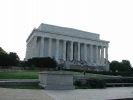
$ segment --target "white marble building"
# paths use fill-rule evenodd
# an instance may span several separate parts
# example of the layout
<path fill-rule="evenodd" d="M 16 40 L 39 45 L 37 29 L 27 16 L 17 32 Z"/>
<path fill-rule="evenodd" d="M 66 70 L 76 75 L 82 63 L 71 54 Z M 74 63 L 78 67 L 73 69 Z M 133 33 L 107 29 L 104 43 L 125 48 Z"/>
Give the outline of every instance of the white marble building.
<path fill-rule="evenodd" d="M 89 66 L 105 66 L 104 69 L 104 70 L 108 70 L 109 68 L 107 67 L 108 55 L 108 47 L 109 41 L 100 40 L 100 38 L 99 34 L 92 33 L 79 30 L 75 29 L 62 27 L 51 25 L 45 24 L 41 24 L 37 29 L 33 29 L 32 33 L 29 36 L 26 42 L 27 42 L 26 56 L 25 58 L 26 60 L 35 57 L 50 57 L 55 59 L 58 63 L 65 62 L 69 62 L 73 63 L 78 62 L 82 64 L 83 63 L 87 64 Z"/>

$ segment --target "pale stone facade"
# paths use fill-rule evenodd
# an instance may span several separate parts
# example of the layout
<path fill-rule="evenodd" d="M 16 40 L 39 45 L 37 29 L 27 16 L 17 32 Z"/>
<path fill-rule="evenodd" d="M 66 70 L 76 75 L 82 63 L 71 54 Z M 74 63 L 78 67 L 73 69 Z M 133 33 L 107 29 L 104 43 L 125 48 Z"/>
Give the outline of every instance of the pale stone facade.
<path fill-rule="evenodd" d="M 37 29 L 33 29 L 32 33 L 29 36 L 26 42 L 27 42 L 26 56 L 25 58 L 26 60 L 35 57 L 49 57 L 53 58 L 59 63 L 70 62 L 74 64 L 75 63 L 85 64 L 89 66 L 107 66 L 103 68 L 105 69 L 103 70 L 108 70 L 109 68 L 107 67 L 108 57 L 108 46 L 109 42 L 108 41 L 100 40 L 100 38 L 99 34 L 92 33 L 79 30 L 70 28 L 66 28 L 52 25 L 45 24 L 41 24 Z"/>
<path fill-rule="evenodd" d="M 73 74 L 69 72 L 61 71 L 43 71 L 45 72 L 40 72 L 39 75 L 39 81 L 40 83 L 38 84 L 47 90 L 70 90 L 75 88 L 73 85 Z"/>

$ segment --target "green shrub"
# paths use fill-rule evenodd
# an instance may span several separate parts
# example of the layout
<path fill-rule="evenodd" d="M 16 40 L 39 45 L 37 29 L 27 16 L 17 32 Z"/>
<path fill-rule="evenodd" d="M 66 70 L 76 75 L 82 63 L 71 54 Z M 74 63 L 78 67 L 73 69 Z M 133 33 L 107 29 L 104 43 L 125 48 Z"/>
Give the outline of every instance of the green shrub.
<path fill-rule="evenodd" d="M 121 77 L 123 78 L 117 78 L 105 79 L 103 80 L 107 83 L 133 83 L 133 78 L 125 77 Z"/>
<path fill-rule="evenodd" d="M 8 53 L 10 54 L 0 52 L 0 66 L 3 66 L 3 68 L 7 68 L 10 66 L 14 66 L 18 65 L 19 61 L 19 58 L 17 54 L 13 52 Z M 7 67 L 5 67 L 5 66 L 6 66 Z"/>
<path fill-rule="evenodd" d="M 86 73 L 100 74 L 105 75 L 112 75 L 119 76 L 117 75 L 122 76 L 133 76 L 133 72 L 114 72 L 100 71 L 91 71 L 87 70 Z M 75 72 L 84 72 L 84 70 L 76 69 L 63 69 L 65 70 Z"/>
<path fill-rule="evenodd" d="M 41 68 L 56 68 L 57 66 L 57 64 L 55 60 L 49 57 L 43 57 L 39 58 L 33 58 L 28 60 L 27 63 L 28 66 L 35 66 Z"/>
<path fill-rule="evenodd" d="M 105 88 L 105 82 L 103 80 L 95 79 L 89 79 L 88 78 L 87 83 L 90 87 L 91 88 Z"/>
<path fill-rule="evenodd" d="M 91 89 L 98 88 L 105 88 L 106 85 L 105 84 L 104 80 L 92 79 L 89 79 L 85 80 L 76 80 L 74 83 L 74 85 L 78 88 L 83 88 L 81 89 L 89 88 L 93 88 Z"/>
<path fill-rule="evenodd" d="M 85 89 L 89 88 L 88 83 L 87 85 L 85 81 L 85 84 L 82 79 L 82 81 L 80 80 L 76 80 L 74 83 L 75 87 L 79 89 Z"/>

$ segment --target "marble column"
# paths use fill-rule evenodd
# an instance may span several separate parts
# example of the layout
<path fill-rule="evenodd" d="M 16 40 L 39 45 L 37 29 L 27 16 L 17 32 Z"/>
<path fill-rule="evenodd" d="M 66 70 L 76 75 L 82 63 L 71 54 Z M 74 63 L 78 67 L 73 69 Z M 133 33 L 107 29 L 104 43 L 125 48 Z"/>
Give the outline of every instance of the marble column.
<path fill-rule="evenodd" d="M 103 66 L 104 62 L 104 47 L 102 45 L 101 50 L 101 63 Z"/>
<path fill-rule="evenodd" d="M 49 47 L 48 56 L 51 57 L 52 45 L 52 40 L 53 39 L 49 38 Z"/>
<path fill-rule="evenodd" d="M 105 70 L 108 71 L 109 71 L 109 67 L 108 58 L 108 47 L 107 45 L 105 52 L 106 65 Z"/>
<path fill-rule="evenodd" d="M 76 46 L 77 46 L 75 42 L 73 44 L 73 56 L 74 60 L 77 60 L 78 56 L 77 58 L 77 50 Z"/>
<path fill-rule="evenodd" d="M 30 58 L 30 44 L 28 40 L 27 44 L 26 48 L 27 46 L 26 55 L 26 60 Z M 36 52 L 35 47 L 35 42 L 34 40 L 33 43 L 34 47 L 33 45 L 33 51 L 32 51 L 34 55 L 33 56 L 34 58 L 36 54 L 35 50 Z M 35 36 L 34 39 L 35 40 Z"/>
<path fill-rule="evenodd" d="M 66 61 L 66 40 L 64 40 L 63 43 L 63 60 Z"/>
<path fill-rule="evenodd" d="M 98 57 L 99 59 L 99 54 L 98 56 L 99 52 L 98 54 L 99 50 L 98 52 L 98 46 L 96 44 L 96 63 L 98 66 L 99 61 Z"/>
<path fill-rule="evenodd" d="M 87 61 L 87 44 L 84 44 L 84 60 Z"/>
<path fill-rule="evenodd" d="M 41 48 L 40 57 L 44 57 L 44 39 L 45 38 L 41 37 Z"/>
<path fill-rule="evenodd" d="M 80 43 L 78 41 L 78 61 L 80 61 Z"/>
<path fill-rule="evenodd" d="M 105 52 L 106 57 L 106 61 L 108 61 L 108 47 L 106 47 L 106 52 L 105 50 L 106 54 Z"/>
<path fill-rule="evenodd" d="M 94 60 L 93 59 L 93 46 L 94 45 L 90 44 L 90 61 L 92 64 Z"/>
<path fill-rule="evenodd" d="M 100 53 L 101 55 L 100 50 L 101 50 L 99 45 L 98 50 L 98 63 L 100 66 L 101 57 Z"/>
<path fill-rule="evenodd" d="M 71 41 L 71 45 L 70 50 L 71 48 L 70 53 L 70 60 L 73 60 L 73 41 Z"/>
<path fill-rule="evenodd" d="M 34 42 L 33 46 L 34 44 L 33 48 L 34 46 L 33 53 L 34 51 L 33 57 L 37 57 L 37 36 L 34 36 Z"/>
<path fill-rule="evenodd" d="M 55 58 L 57 62 L 59 59 L 59 41 L 60 40 L 56 39 L 56 57 Z"/>

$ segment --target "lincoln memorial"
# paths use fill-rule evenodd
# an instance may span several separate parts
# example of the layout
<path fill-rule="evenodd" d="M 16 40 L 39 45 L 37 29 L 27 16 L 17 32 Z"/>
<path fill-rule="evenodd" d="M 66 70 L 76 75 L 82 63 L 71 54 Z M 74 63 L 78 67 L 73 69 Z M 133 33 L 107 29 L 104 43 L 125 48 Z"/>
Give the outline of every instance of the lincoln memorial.
<path fill-rule="evenodd" d="M 70 68 L 67 66 L 74 65 L 81 65 L 83 68 L 83 65 L 99 67 L 100 67 L 104 68 L 102 69 L 107 71 L 109 70 L 108 61 L 108 47 L 109 41 L 101 40 L 100 39 L 100 35 L 95 33 L 87 32 L 76 29 L 63 27 L 45 24 L 41 24 L 38 28 L 33 29 L 26 42 L 27 42 L 26 55 L 25 60 L 36 57 L 49 57 L 54 58 L 60 65 L 60 63 L 64 63 L 66 66 L 66 68 Z"/>

